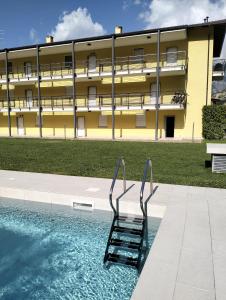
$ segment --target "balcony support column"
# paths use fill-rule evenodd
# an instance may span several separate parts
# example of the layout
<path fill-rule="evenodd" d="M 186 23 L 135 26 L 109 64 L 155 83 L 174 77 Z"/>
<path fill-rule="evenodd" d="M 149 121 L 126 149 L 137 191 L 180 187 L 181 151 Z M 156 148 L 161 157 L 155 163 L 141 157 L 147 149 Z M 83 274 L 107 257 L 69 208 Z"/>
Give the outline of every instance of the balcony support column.
<path fill-rule="evenodd" d="M 72 71 L 73 89 L 73 118 L 74 134 L 74 138 L 77 138 L 77 113 L 76 96 L 76 73 L 75 69 L 76 69 L 75 50 L 75 43 L 76 42 L 72 41 Z"/>
<path fill-rule="evenodd" d="M 157 60 L 156 77 L 156 86 L 157 84 L 156 91 L 156 119 L 155 130 L 155 139 L 157 142 L 158 138 L 158 134 L 159 116 L 159 106 L 160 88 L 160 34 L 161 34 L 160 30 L 158 30 L 157 37 Z"/>
<path fill-rule="evenodd" d="M 11 137 L 11 117 L 10 112 L 11 114 L 10 98 L 9 82 L 9 78 L 8 61 L 8 49 L 6 49 L 5 52 L 5 63 L 6 79 L 6 84 L 7 92 L 6 90 L 7 95 L 7 99 L 8 107 L 7 105 L 8 113 L 8 125 L 9 137 Z"/>
<path fill-rule="evenodd" d="M 114 34 L 112 36 L 112 140 L 115 140 L 115 40 L 116 38 Z"/>
<path fill-rule="evenodd" d="M 37 44 L 36 51 L 36 61 L 37 77 L 38 93 L 38 109 L 39 131 L 40 138 L 42 138 L 42 114 L 41 97 L 41 93 L 40 84 L 41 80 L 40 71 L 40 59 L 39 55 L 40 53 L 40 49 L 38 45 Z"/>

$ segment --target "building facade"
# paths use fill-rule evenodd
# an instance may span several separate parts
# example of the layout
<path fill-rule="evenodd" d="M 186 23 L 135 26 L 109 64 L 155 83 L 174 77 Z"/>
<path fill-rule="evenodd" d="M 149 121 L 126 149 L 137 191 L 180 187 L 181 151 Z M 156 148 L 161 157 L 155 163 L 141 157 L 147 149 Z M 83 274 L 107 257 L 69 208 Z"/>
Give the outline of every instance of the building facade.
<path fill-rule="evenodd" d="M 155 29 L 128 33 L 122 33 L 118 26 L 114 34 L 104 36 L 60 42 L 53 42 L 52 38 L 48 37 L 45 44 L 34 45 L 22 47 L 0 50 L 0 136 L 28 137 L 69 138 L 153 140 L 170 139 L 181 140 L 202 139 L 202 107 L 207 104 L 211 104 L 211 91 L 213 71 L 213 59 L 220 56 L 225 34 L 226 19 L 214 22 Z"/>

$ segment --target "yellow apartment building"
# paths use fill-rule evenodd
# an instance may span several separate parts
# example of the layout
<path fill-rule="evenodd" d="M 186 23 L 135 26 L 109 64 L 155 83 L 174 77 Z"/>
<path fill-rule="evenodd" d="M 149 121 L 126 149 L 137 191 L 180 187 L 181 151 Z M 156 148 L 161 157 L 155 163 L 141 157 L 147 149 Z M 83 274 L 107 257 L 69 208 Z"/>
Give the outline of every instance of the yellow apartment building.
<path fill-rule="evenodd" d="M 58 42 L 54 42 L 51 36 L 45 38 L 47 43 L 0 50 L 0 136 L 27 137 L 70 138 L 154 140 L 171 139 L 180 140 L 187 139 L 200 140 L 202 136 L 202 107 L 207 104 L 211 104 L 211 91 L 213 71 L 213 59 L 220 56 L 226 29 L 226 19 L 213 22 L 207 20 L 203 23 L 145 30 L 123 34 L 121 26 L 116 26 L 114 34 L 109 35 Z"/>

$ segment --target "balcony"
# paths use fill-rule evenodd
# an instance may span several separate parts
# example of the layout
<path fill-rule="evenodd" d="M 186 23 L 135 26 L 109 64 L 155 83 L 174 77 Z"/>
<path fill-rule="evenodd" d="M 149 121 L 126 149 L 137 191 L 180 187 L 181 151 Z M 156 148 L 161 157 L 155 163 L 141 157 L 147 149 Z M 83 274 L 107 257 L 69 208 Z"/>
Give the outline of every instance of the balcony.
<path fill-rule="evenodd" d="M 222 80 L 224 78 L 226 70 L 226 59 L 214 59 L 213 64 L 213 80 Z"/>
<path fill-rule="evenodd" d="M 135 110 L 139 109 L 154 110 L 156 109 L 156 92 L 151 93 L 137 93 L 115 94 L 115 110 Z M 97 95 L 77 95 L 76 100 L 77 111 L 107 111 L 111 110 L 112 104 L 112 99 L 110 94 L 101 94 Z M 184 110 L 186 103 L 186 93 L 183 91 L 162 91 L 159 100 L 159 110 Z M 62 96 L 45 96 L 41 97 L 41 106 L 43 111 L 73 111 L 73 97 L 64 95 Z M 12 111 L 17 112 L 27 112 L 31 111 L 38 112 L 38 97 L 29 98 L 21 97 L 17 97 L 10 100 L 10 106 Z M 7 111 L 8 103 L 6 99 L 0 99 L 0 111 Z"/>
<path fill-rule="evenodd" d="M 156 76 L 157 58 L 156 54 L 148 54 L 146 55 L 115 57 L 115 76 L 128 76 L 140 74 L 150 76 Z M 95 59 L 91 64 L 89 60 L 80 60 L 76 61 L 76 75 L 77 81 L 85 80 L 95 78 L 112 77 L 112 69 L 111 58 L 105 58 L 103 59 Z M 174 52 L 160 53 L 160 76 L 175 75 L 181 75 L 185 74 L 187 64 L 186 51 L 178 51 Z M 72 79 L 72 63 L 58 62 L 60 63 L 40 64 L 40 73 L 42 81 L 46 81 L 68 79 Z M 10 83 L 14 83 L 32 81 L 37 81 L 37 70 L 36 65 L 31 65 L 27 66 L 21 65 L 13 65 L 13 66 L 9 73 Z M 5 68 L 0 69 L 0 83 L 4 84 L 6 81 Z"/>

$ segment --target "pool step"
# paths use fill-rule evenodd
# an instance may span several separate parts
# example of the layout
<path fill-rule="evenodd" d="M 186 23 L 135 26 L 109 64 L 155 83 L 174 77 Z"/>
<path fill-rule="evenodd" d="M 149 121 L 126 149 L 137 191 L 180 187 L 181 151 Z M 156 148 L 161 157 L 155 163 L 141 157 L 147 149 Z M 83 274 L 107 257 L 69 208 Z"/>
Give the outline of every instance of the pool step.
<path fill-rule="evenodd" d="M 126 216 L 120 215 L 122 216 L 118 216 L 117 219 L 118 221 L 128 223 L 139 225 L 142 225 L 144 221 L 144 219 L 143 218 L 133 217 Z"/>
<path fill-rule="evenodd" d="M 119 239 L 112 238 L 110 241 L 110 245 L 113 246 L 125 248 L 136 250 L 140 250 L 141 246 L 141 243 L 139 243 L 131 241 L 126 241 Z"/>
<path fill-rule="evenodd" d="M 125 256 L 112 253 L 108 253 L 107 256 L 107 260 L 110 262 L 119 263 L 135 267 L 137 267 L 138 263 L 138 259 L 137 258 L 129 257 Z"/>
<path fill-rule="evenodd" d="M 143 228 L 141 229 L 130 228 L 126 227 L 118 226 L 114 226 L 113 228 L 113 232 L 122 233 L 133 235 L 140 236 L 140 237 L 143 236 Z"/>

